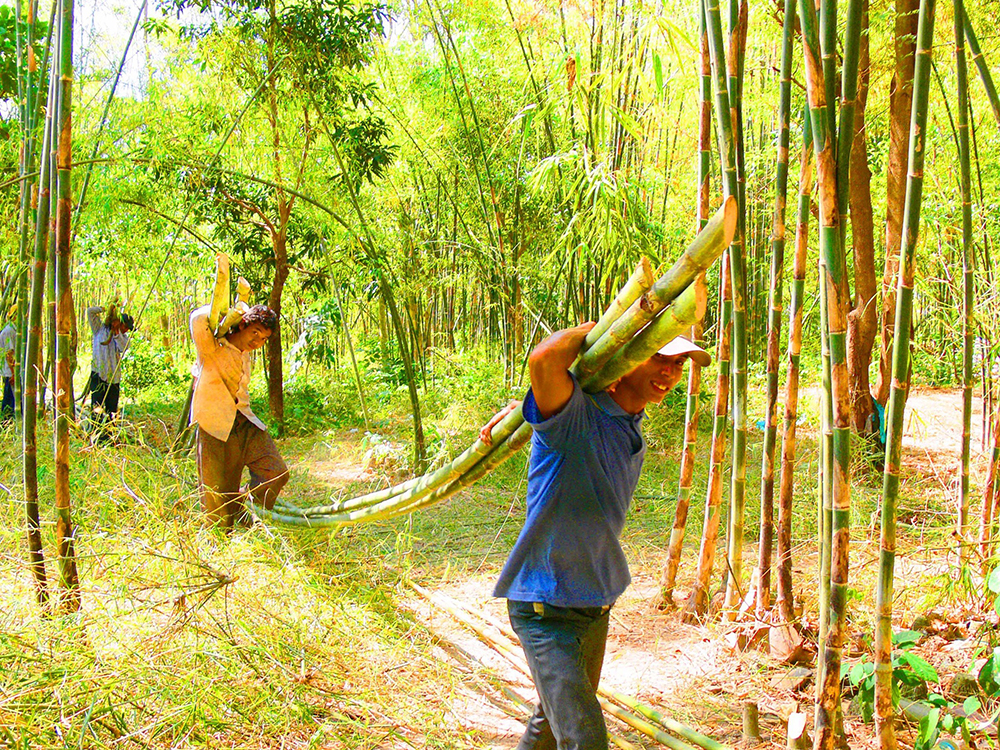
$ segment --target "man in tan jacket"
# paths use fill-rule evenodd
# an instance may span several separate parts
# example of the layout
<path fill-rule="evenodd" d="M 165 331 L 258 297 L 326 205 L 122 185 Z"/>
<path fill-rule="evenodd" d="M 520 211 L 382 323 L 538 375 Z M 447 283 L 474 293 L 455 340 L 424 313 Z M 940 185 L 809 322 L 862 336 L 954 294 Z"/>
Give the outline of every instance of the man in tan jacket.
<path fill-rule="evenodd" d="M 265 426 L 252 411 L 249 404 L 250 352 L 262 347 L 278 326 L 278 315 L 267 306 L 257 305 L 245 313 L 241 322 L 224 336 L 216 338 L 208 323 L 210 306 L 199 307 L 191 314 L 190 328 L 197 354 L 193 370 L 195 385 L 191 411 L 191 422 L 198 425 L 197 463 L 204 510 L 213 522 L 227 529 L 248 518 L 244 501 L 248 493 L 258 505 L 271 509 L 288 478 L 287 468 Z M 239 492 L 244 466 L 250 469 L 250 480 L 246 493 Z"/>

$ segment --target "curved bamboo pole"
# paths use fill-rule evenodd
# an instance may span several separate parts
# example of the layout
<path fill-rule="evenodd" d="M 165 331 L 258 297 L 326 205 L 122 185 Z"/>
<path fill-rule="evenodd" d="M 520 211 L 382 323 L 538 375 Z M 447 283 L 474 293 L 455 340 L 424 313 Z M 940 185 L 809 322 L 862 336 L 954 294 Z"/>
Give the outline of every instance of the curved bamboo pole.
<path fill-rule="evenodd" d="M 908 390 L 910 330 L 915 268 L 915 251 L 918 237 L 923 183 L 925 128 L 927 117 L 935 5 L 935 0 L 921 0 L 920 6 L 911 116 L 907 185 L 897 292 L 891 392 L 887 414 L 887 452 L 882 495 L 879 576 L 876 597 L 877 623 L 875 638 L 875 717 L 880 749 L 893 750 L 896 746 L 893 722 L 895 713 L 892 700 L 891 625 L 895 552 L 896 509 L 902 449 L 903 417 Z"/>

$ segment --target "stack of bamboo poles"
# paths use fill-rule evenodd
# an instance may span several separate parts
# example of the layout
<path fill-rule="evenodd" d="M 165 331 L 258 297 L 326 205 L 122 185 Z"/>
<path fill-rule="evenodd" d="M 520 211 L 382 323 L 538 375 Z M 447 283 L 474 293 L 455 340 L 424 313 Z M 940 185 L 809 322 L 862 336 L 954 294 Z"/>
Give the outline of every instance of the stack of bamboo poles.
<path fill-rule="evenodd" d="M 655 281 L 648 260 L 641 263 L 587 338 L 573 371 L 585 392 L 593 393 L 601 391 L 650 357 L 669 340 L 687 331 L 705 313 L 706 290 L 694 282 L 722 253 L 731 241 L 736 229 L 737 212 L 735 199 L 728 198 L 669 270 Z M 389 488 L 332 504 L 302 508 L 278 501 L 275 510 L 269 511 L 258 505 L 253 508 L 262 518 L 280 524 L 301 527 L 329 527 L 395 517 L 441 502 L 496 468 L 527 442 L 532 432 L 518 407 L 493 428 L 491 446 L 479 440 L 449 463 L 430 473 Z"/>
<path fill-rule="evenodd" d="M 641 703 L 633 697 L 601 685 L 597 689 L 597 696 L 602 709 L 636 731 L 674 750 L 732 750 L 731 747 L 698 732 Z M 531 679 L 530 672 L 519 647 L 517 637 L 509 626 L 485 614 L 476 612 L 450 597 L 430 591 L 408 580 L 407 585 L 431 604 L 445 611 L 478 636 L 480 640 L 498 652 L 518 671 Z M 627 742 L 611 735 L 610 739 L 621 747 L 629 746 Z"/>

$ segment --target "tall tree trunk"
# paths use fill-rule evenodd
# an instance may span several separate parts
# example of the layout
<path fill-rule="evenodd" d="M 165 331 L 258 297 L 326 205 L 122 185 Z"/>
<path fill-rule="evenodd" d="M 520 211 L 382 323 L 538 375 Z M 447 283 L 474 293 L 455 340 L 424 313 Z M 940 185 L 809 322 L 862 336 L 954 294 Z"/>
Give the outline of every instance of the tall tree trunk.
<path fill-rule="evenodd" d="M 904 206 L 910 118 L 912 108 L 914 57 L 918 25 L 919 0 L 896 0 L 896 15 L 894 32 L 895 67 L 890 89 L 889 132 L 889 149 L 885 171 L 887 176 L 885 237 L 886 243 L 886 259 L 882 284 L 881 333 L 879 373 L 874 396 L 883 406 L 887 403 L 891 386 L 890 377 L 896 303 L 895 299 Z"/>
<path fill-rule="evenodd" d="M 284 433 L 284 417 L 282 343 L 282 332 L 283 326 L 279 324 L 278 328 L 267 340 L 268 396 L 270 414 L 278 436 Z M 274 238 L 275 264 L 274 276 L 267 305 L 280 316 L 281 310 L 283 289 L 289 274 L 287 258 L 287 239 L 283 230 Z"/>

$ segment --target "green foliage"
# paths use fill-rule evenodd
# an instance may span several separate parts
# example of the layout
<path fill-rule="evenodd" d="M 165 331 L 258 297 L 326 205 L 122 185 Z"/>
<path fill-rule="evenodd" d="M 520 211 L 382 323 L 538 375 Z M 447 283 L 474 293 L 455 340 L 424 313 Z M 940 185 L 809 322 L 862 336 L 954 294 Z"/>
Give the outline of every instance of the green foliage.
<path fill-rule="evenodd" d="M 907 630 L 894 633 L 892 639 L 893 644 L 896 648 L 892 655 L 892 697 L 894 706 L 898 706 L 901 685 L 917 686 L 929 682 L 937 683 L 939 679 L 937 672 L 926 660 L 909 651 L 919 640 L 922 634 L 916 631 Z M 866 659 L 852 665 L 842 664 L 842 677 L 847 677 L 853 687 L 857 689 L 858 705 L 863 721 L 870 723 L 874 716 L 875 686 L 875 663 Z"/>
<path fill-rule="evenodd" d="M 170 362 L 167 352 L 160 346 L 139 335 L 133 335 L 121 362 L 123 390 L 128 394 L 135 394 L 148 389 L 163 386 L 177 386 L 182 383 L 182 379 L 176 368 Z"/>

